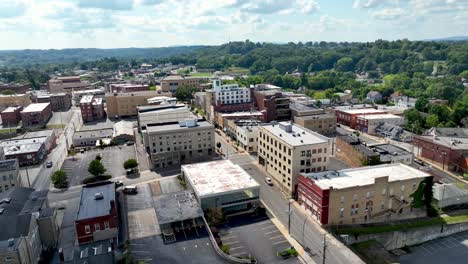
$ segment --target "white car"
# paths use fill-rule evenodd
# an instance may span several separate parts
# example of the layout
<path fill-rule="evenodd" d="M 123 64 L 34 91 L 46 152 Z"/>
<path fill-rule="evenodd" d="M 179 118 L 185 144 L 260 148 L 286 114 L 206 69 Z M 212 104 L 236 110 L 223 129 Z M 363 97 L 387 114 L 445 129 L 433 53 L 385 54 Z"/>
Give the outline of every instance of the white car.
<path fill-rule="evenodd" d="M 272 182 L 271 178 L 267 177 L 266 176 L 265 181 L 268 185 L 273 186 L 273 182 Z"/>

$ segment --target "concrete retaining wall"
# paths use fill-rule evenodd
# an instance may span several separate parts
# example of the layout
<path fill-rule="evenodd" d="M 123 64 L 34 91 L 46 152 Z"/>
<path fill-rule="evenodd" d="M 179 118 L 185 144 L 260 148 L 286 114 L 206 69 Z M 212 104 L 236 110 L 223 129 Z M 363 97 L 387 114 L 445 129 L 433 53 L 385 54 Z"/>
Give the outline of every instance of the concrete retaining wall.
<path fill-rule="evenodd" d="M 410 246 L 420 244 L 428 241 L 447 236 L 468 230 L 468 223 L 462 223 L 458 224 L 447 225 L 445 224 L 402 231 L 391 232 L 376 234 L 365 235 L 361 235 L 355 236 L 351 235 L 346 239 L 346 243 L 349 244 L 375 239 L 383 245 L 385 249 L 390 250 L 401 248 L 405 246 Z"/>

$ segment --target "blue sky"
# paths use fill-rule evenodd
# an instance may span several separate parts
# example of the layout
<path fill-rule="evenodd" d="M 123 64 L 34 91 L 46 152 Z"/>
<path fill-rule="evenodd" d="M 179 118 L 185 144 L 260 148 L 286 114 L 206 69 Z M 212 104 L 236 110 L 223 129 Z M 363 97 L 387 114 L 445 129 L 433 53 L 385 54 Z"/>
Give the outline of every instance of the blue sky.
<path fill-rule="evenodd" d="M 159 47 L 176 45 L 219 44 L 235 40 L 245 40 L 275 42 L 304 41 L 372 41 L 378 39 L 386 39 L 391 40 L 405 38 L 412 40 L 464 35 L 468 35 L 468 0 L 0 0 L 0 49 L 99 48 L 143 47 Z"/>

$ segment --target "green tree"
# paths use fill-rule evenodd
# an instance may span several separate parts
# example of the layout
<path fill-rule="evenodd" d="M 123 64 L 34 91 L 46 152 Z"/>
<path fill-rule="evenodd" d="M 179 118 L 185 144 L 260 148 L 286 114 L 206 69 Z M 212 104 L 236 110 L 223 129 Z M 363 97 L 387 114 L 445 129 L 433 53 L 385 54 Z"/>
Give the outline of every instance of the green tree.
<path fill-rule="evenodd" d="M 427 97 L 421 97 L 417 99 L 415 103 L 415 108 L 419 111 L 423 112 L 427 112 L 427 106 L 429 103 L 429 99 L 428 101 Z"/>
<path fill-rule="evenodd" d="M 433 114 L 429 114 L 426 118 L 426 125 L 429 127 L 438 127 L 439 123 L 439 119 L 437 115 Z"/>
<path fill-rule="evenodd" d="M 94 159 L 96 160 L 91 161 L 88 168 L 88 172 L 96 177 L 101 175 L 105 173 L 106 171 L 105 167 L 103 165 L 100 160 Z"/>
<path fill-rule="evenodd" d="M 352 59 L 348 57 L 346 57 L 338 60 L 335 65 L 335 69 L 338 71 L 344 71 L 342 72 L 353 71 L 354 69 L 354 64 Z"/>
<path fill-rule="evenodd" d="M 132 169 L 137 167 L 138 166 L 138 162 L 134 159 L 127 159 L 129 160 L 125 161 L 123 165 L 126 170 L 128 169 Z"/>
<path fill-rule="evenodd" d="M 196 88 L 192 86 L 189 86 L 183 85 L 178 87 L 175 93 L 175 97 L 180 101 L 188 101 L 192 99 L 193 99 L 193 93 L 196 92 Z"/>
<path fill-rule="evenodd" d="M 51 180 L 54 185 L 55 188 L 67 188 L 68 186 L 68 179 L 66 174 L 65 171 L 61 170 L 57 170 L 59 171 L 55 171 L 51 176 Z"/>

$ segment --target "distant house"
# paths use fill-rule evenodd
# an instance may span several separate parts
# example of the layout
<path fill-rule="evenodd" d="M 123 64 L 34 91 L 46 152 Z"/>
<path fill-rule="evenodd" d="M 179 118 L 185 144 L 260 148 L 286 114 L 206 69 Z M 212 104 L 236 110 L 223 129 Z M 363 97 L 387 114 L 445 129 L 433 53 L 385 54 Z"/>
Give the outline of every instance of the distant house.
<path fill-rule="evenodd" d="M 416 98 L 412 98 L 405 96 L 401 96 L 395 103 L 395 105 L 401 108 L 414 108 L 417 100 Z"/>
<path fill-rule="evenodd" d="M 366 99 L 370 101 L 375 102 L 382 100 L 382 96 L 380 92 L 376 91 L 371 91 L 367 93 Z"/>

